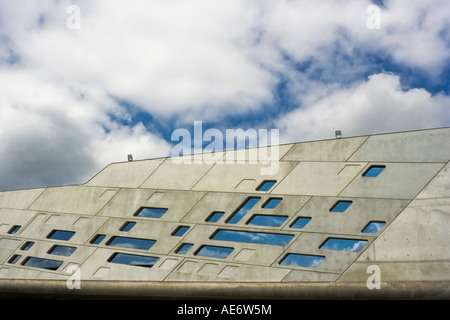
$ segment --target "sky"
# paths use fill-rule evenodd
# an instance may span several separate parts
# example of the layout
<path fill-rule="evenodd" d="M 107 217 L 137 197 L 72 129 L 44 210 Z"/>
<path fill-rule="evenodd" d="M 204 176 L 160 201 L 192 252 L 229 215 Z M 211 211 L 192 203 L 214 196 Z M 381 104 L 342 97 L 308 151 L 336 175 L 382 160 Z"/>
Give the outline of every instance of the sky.
<path fill-rule="evenodd" d="M 0 184 L 0 191 L 84 183 L 109 163 L 123 161 L 132 153 L 135 160 L 169 156 L 177 141 L 170 140 L 175 129 L 184 128 L 192 132 L 195 121 L 201 121 L 204 129 L 278 129 L 281 144 L 334 138 L 335 130 L 341 130 L 344 137 L 450 126 L 450 2 L 446 0 L 226 0 L 94 0 L 0 0 Z"/>

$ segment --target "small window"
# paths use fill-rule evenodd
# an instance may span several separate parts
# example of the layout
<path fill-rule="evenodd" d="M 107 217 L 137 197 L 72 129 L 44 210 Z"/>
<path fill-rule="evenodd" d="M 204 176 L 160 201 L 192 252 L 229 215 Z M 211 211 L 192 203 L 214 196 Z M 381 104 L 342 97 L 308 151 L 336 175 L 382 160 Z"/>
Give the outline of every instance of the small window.
<path fill-rule="evenodd" d="M 52 230 L 47 237 L 49 239 L 66 241 L 70 240 L 75 233 L 76 232 L 71 231 L 61 230 Z"/>
<path fill-rule="evenodd" d="M 352 239 L 332 238 L 328 238 L 320 247 L 320 249 L 330 250 L 345 251 L 357 252 L 361 250 L 367 242 L 367 240 Z"/>
<path fill-rule="evenodd" d="M 304 254 L 295 254 L 291 253 L 287 255 L 286 255 L 284 259 L 280 262 L 280 265 L 289 266 L 294 266 L 310 268 L 316 268 L 325 258 L 325 256 L 308 255 Z"/>
<path fill-rule="evenodd" d="M 59 245 L 55 245 L 47 252 L 50 254 L 64 256 L 71 256 L 76 249 L 76 247 L 65 246 Z"/>
<path fill-rule="evenodd" d="M 183 243 L 176 251 L 177 254 L 186 254 L 193 246 L 193 244 L 191 243 Z"/>
<path fill-rule="evenodd" d="M 350 206 L 353 202 L 351 201 L 337 201 L 334 206 L 328 211 L 332 212 L 345 212 Z"/>
<path fill-rule="evenodd" d="M 22 227 L 18 225 L 13 225 L 15 226 L 11 227 L 7 233 L 10 234 L 16 234 L 19 230 Z"/>
<path fill-rule="evenodd" d="M 22 256 L 20 255 L 15 254 L 15 255 L 12 256 L 8 261 L 9 264 L 15 264 L 19 261 Z"/>
<path fill-rule="evenodd" d="M 227 221 L 227 223 L 234 224 L 238 223 L 256 204 L 260 199 L 259 197 L 251 197 L 246 200 L 236 211 Z"/>
<path fill-rule="evenodd" d="M 89 242 L 92 244 L 100 244 L 106 236 L 107 235 L 102 234 L 98 234 Z"/>
<path fill-rule="evenodd" d="M 259 244 L 278 245 L 283 246 L 288 244 L 294 237 L 294 235 L 286 234 L 271 233 L 253 232 L 247 231 L 225 230 L 219 230 L 215 232 L 211 238 L 213 240 L 231 241 L 235 242 L 252 243 Z"/>
<path fill-rule="evenodd" d="M 205 221 L 207 222 L 214 223 L 220 220 L 220 219 L 224 214 L 224 212 L 220 212 L 214 211 L 216 212 L 211 213 Z"/>
<path fill-rule="evenodd" d="M 22 265 L 29 267 L 40 268 L 42 269 L 53 270 L 55 271 L 62 265 L 63 261 L 49 259 L 45 259 L 36 257 L 27 257 L 22 263 Z"/>
<path fill-rule="evenodd" d="M 34 244 L 34 242 L 32 241 L 29 241 L 25 242 L 23 246 L 22 245 L 21 250 L 26 251 L 28 251 Z"/>
<path fill-rule="evenodd" d="M 277 227 L 281 226 L 286 220 L 289 217 L 285 216 L 269 215 L 255 214 L 250 220 L 247 224 L 252 225 L 264 226 Z"/>
<path fill-rule="evenodd" d="M 273 209 L 278 206 L 278 204 L 283 200 L 280 198 L 270 198 L 262 207 L 262 208 L 269 209 Z"/>
<path fill-rule="evenodd" d="M 235 248 L 204 245 L 195 253 L 195 255 L 200 256 L 218 258 L 226 258 L 234 249 Z"/>
<path fill-rule="evenodd" d="M 134 215 L 139 217 L 154 218 L 161 218 L 168 209 L 166 208 L 161 208 L 147 207 L 143 207 Z"/>
<path fill-rule="evenodd" d="M 172 234 L 172 236 L 175 236 L 180 237 L 184 235 L 187 231 L 190 228 L 187 226 L 178 226 L 180 227 L 176 228 Z"/>
<path fill-rule="evenodd" d="M 259 185 L 256 189 L 256 191 L 268 191 L 276 184 L 276 180 L 265 180 L 267 181 L 263 181 L 263 183 Z"/>
<path fill-rule="evenodd" d="M 377 233 L 382 229 L 385 224 L 385 222 L 381 221 L 371 221 L 363 228 L 362 233 Z"/>
<path fill-rule="evenodd" d="M 127 222 L 123 225 L 122 226 L 119 230 L 124 232 L 128 232 L 129 231 L 135 226 L 136 222 L 133 222 L 129 221 Z"/>
<path fill-rule="evenodd" d="M 144 256 L 131 254 L 119 253 L 114 253 L 108 260 L 108 262 L 127 265 L 143 267 L 150 268 L 160 259 L 156 257 L 146 256 Z"/>
<path fill-rule="evenodd" d="M 109 246 L 120 247 L 132 249 L 148 250 L 149 248 L 153 246 L 156 241 L 148 239 L 132 238 L 127 237 L 113 236 L 107 243 L 106 245 Z"/>
<path fill-rule="evenodd" d="M 289 227 L 294 228 L 302 229 L 303 228 L 310 222 L 311 218 L 309 217 L 300 217 L 295 220 L 295 222 Z"/>
<path fill-rule="evenodd" d="M 364 172 L 363 177 L 377 177 L 385 168 L 385 166 L 383 165 L 372 165 L 374 166 L 370 166 L 369 169 Z"/>

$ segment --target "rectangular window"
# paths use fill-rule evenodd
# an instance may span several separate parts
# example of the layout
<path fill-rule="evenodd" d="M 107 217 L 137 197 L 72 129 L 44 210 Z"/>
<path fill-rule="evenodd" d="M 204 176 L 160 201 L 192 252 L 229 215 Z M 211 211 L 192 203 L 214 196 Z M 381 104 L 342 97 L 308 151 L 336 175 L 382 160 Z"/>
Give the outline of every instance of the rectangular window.
<path fill-rule="evenodd" d="M 59 245 L 55 245 L 47 252 L 50 254 L 64 256 L 71 256 L 76 249 L 76 247 L 65 246 Z"/>
<path fill-rule="evenodd" d="M 283 246 L 289 243 L 294 237 L 294 235 L 286 234 L 267 233 L 255 232 L 244 231 L 226 230 L 219 230 L 210 238 L 213 240 L 231 241 L 235 242 L 252 243 L 259 244 L 278 245 Z"/>
<path fill-rule="evenodd" d="M 166 208 L 161 208 L 147 207 L 143 207 L 139 209 L 139 211 L 134 215 L 139 217 L 154 218 L 161 218 L 168 209 Z"/>
<path fill-rule="evenodd" d="M 114 253 L 108 260 L 108 262 L 127 265 L 143 267 L 150 268 L 160 259 L 156 257 L 146 256 L 144 256 L 131 254 L 119 253 Z"/>
<path fill-rule="evenodd" d="M 334 238 L 329 238 L 318 248 L 328 250 L 346 251 L 357 252 L 361 250 L 367 242 L 367 240 L 352 239 Z"/>
<path fill-rule="evenodd" d="M 8 263 L 12 264 L 16 264 L 20 259 L 23 256 L 19 255 L 16 254 L 12 256 L 8 261 Z"/>
<path fill-rule="evenodd" d="M 181 245 L 176 251 L 177 254 L 186 254 L 193 246 L 193 244 L 191 243 L 185 243 Z"/>
<path fill-rule="evenodd" d="M 337 201 L 334 206 L 328 211 L 332 212 L 344 212 L 349 208 L 352 203 L 352 201 Z"/>
<path fill-rule="evenodd" d="M 7 233 L 10 234 L 16 234 L 19 230 L 22 227 L 18 225 L 14 225 L 12 228 L 11 227 Z"/>
<path fill-rule="evenodd" d="M 256 204 L 260 199 L 259 197 L 249 197 L 238 209 L 226 222 L 231 224 L 235 224 L 239 222 Z"/>
<path fill-rule="evenodd" d="M 383 165 L 372 165 L 374 166 L 370 166 L 368 170 L 367 170 L 363 173 L 363 177 L 377 177 L 385 168 L 385 166 Z"/>
<path fill-rule="evenodd" d="M 300 217 L 295 220 L 295 222 L 289 227 L 294 228 L 302 229 L 303 228 L 310 222 L 311 218 L 312 217 Z"/>
<path fill-rule="evenodd" d="M 184 235 L 187 231 L 190 228 L 187 226 L 178 226 L 180 227 L 176 228 L 172 234 L 172 236 L 175 236 L 180 237 Z"/>
<path fill-rule="evenodd" d="M 265 180 L 267 181 L 263 181 L 263 183 L 259 185 L 256 189 L 256 191 L 268 191 L 275 185 L 276 181 L 277 180 Z"/>
<path fill-rule="evenodd" d="M 377 233 L 382 229 L 385 224 L 385 222 L 381 221 L 371 221 L 363 228 L 362 233 Z"/>
<path fill-rule="evenodd" d="M 283 200 L 280 198 L 270 198 L 262 207 L 262 208 L 267 209 L 273 209 Z"/>
<path fill-rule="evenodd" d="M 106 236 L 107 235 L 102 234 L 98 234 L 89 242 L 92 244 L 100 244 Z"/>
<path fill-rule="evenodd" d="M 71 231 L 61 230 L 52 230 L 47 237 L 49 239 L 66 241 L 70 240 L 75 233 L 76 232 Z"/>
<path fill-rule="evenodd" d="M 252 225 L 264 226 L 277 227 L 281 226 L 286 220 L 289 217 L 285 216 L 269 215 L 255 214 L 250 220 L 247 224 Z"/>
<path fill-rule="evenodd" d="M 27 257 L 22 263 L 22 265 L 29 267 L 40 268 L 42 269 L 53 270 L 55 271 L 62 265 L 63 261 L 49 259 L 45 259 L 36 257 Z"/>
<path fill-rule="evenodd" d="M 234 249 L 235 248 L 204 245 L 195 253 L 195 255 L 200 256 L 208 257 L 221 258 L 226 258 Z"/>
<path fill-rule="evenodd" d="M 135 238 L 123 237 L 117 236 L 113 236 L 107 243 L 106 245 L 110 246 L 127 248 L 134 249 L 147 250 L 151 247 L 157 242 L 154 240 Z"/>
<path fill-rule="evenodd" d="M 208 216 L 207 220 L 206 218 L 206 222 L 214 223 L 220 220 L 220 219 L 224 214 L 224 212 L 212 212 L 210 216 Z"/>
<path fill-rule="evenodd" d="M 291 253 L 287 255 L 286 255 L 284 259 L 280 262 L 280 265 L 289 266 L 294 266 L 310 268 L 315 268 L 326 258 L 323 256 L 310 255 L 300 254 L 295 254 Z"/>
<path fill-rule="evenodd" d="M 128 232 L 129 231 L 135 226 L 136 222 L 133 222 L 129 221 L 127 222 L 123 225 L 122 226 L 119 230 L 124 232 Z"/>
<path fill-rule="evenodd" d="M 22 245 L 21 250 L 26 251 L 28 251 L 34 244 L 34 242 L 32 241 L 29 241 L 25 242 L 23 246 Z"/>

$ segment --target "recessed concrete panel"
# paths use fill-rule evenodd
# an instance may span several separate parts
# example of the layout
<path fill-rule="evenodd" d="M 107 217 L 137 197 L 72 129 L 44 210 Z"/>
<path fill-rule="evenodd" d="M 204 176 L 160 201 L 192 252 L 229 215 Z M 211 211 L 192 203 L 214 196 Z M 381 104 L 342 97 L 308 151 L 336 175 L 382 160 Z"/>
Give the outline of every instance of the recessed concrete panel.
<path fill-rule="evenodd" d="M 408 199 L 414 198 L 439 171 L 445 165 L 441 163 L 372 163 L 368 164 L 364 171 L 374 164 L 378 165 L 382 164 L 386 168 L 376 177 L 365 177 L 361 174 L 356 176 L 351 182 L 339 195 L 345 197 L 389 198 Z"/>
<path fill-rule="evenodd" d="M 9 238 L 0 238 L 0 263 L 4 263 L 11 255 L 20 245 L 21 244 L 21 240 Z"/>
<path fill-rule="evenodd" d="M 275 188 L 272 193 L 286 194 L 307 195 L 330 196 L 337 196 L 352 180 L 357 175 L 358 175 L 366 163 L 329 162 L 300 162 Z"/>
<path fill-rule="evenodd" d="M 149 177 L 164 160 L 165 159 L 155 159 L 151 160 L 133 161 L 110 164 L 85 184 L 85 185 L 92 186 L 119 187 L 137 188 Z"/>
<path fill-rule="evenodd" d="M 183 163 L 178 163 L 170 158 L 168 158 L 159 166 L 141 186 L 141 188 L 166 189 L 190 190 L 207 171 L 211 168 L 213 164 L 208 164 L 201 162 L 197 163 L 193 161 L 187 164 Z"/>
<path fill-rule="evenodd" d="M 73 186 L 67 186 L 63 187 L 47 188 L 35 201 L 30 207 L 31 210 L 35 210 L 66 213 L 85 214 L 95 215 L 114 195 L 116 193 L 109 190 L 118 190 L 99 187 Z"/>
<path fill-rule="evenodd" d="M 36 213 L 36 211 L 21 210 L 15 209 L 0 209 L 0 234 L 6 234 L 10 231 L 13 226 L 17 226 L 20 227 L 17 232 L 13 233 L 16 235 L 20 235 L 23 231 L 28 223 L 32 220 Z"/>
<path fill-rule="evenodd" d="M 44 187 L 39 189 L 34 189 L 14 191 L 5 192 L 0 195 L 0 208 L 27 209 L 40 194 L 45 191 Z"/>
<path fill-rule="evenodd" d="M 329 140 L 310 142 L 295 144 L 284 156 L 281 160 L 288 161 L 346 161 L 366 140 L 369 136 L 362 136 L 364 137 L 359 137 L 340 139 Z"/>
<path fill-rule="evenodd" d="M 377 135 L 370 136 L 364 144 L 350 157 L 349 161 L 376 161 L 399 162 L 447 162 L 450 158 L 450 128 L 445 128 L 441 129 L 437 129 Z"/>
<path fill-rule="evenodd" d="M 417 196 L 416 199 L 450 198 L 450 161 L 440 171 L 426 186 Z"/>

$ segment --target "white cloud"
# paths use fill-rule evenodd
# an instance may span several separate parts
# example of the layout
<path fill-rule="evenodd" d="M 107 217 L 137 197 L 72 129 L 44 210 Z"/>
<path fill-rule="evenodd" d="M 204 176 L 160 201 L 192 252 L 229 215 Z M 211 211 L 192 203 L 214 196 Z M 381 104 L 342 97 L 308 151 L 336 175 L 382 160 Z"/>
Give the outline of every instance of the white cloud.
<path fill-rule="evenodd" d="M 323 96 L 315 92 L 304 98 L 308 104 L 280 117 L 276 123 L 281 130 L 280 134 L 283 141 L 300 141 L 304 140 L 334 138 L 334 130 L 342 130 L 343 136 L 348 136 L 436 127 L 448 125 L 448 119 L 450 119 L 450 98 L 442 94 L 432 95 L 424 89 L 412 89 L 405 91 L 401 88 L 399 77 L 392 74 L 382 73 L 370 76 L 367 80 L 356 84 L 349 88 L 335 89 L 327 95 Z"/>

